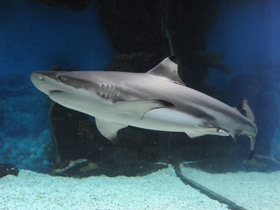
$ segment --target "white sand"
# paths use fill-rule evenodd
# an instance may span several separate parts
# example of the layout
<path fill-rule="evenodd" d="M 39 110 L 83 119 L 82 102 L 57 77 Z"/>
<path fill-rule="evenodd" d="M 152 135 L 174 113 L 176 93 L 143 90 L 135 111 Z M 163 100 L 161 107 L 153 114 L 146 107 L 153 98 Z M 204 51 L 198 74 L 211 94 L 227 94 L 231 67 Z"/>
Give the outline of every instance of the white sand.
<path fill-rule="evenodd" d="M 176 176 L 172 167 L 168 168 L 143 177 L 127 177 L 121 176 L 112 178 L 104 176 L 79 179 L 60 177 L 53 177 L 45 174 L 41 174 L 26 170 L 21 170 L 17 177 L 10 175 L 0 179 L 0 209 L 26 209 L 30 210 L 35 209 L 80 209 L 86 209 L 91 210 L 96 209 L 101 210 L 110 209 L 114 210 L 121 209 L 170 209 L 174 210 L 187 209 L 220 210 L 227 209 L 226 205 L 221 204 L 217 201 L 211 199 L 181 182 Z"/>
<path fill-rule="evenodd" d="M 181 167 L 182 173 L 186 177 L 191 179 L 234 202 L 238 205 L 243 207 L 249 210 L 280 210 L 280 171 L 268 173 L 252 172 L 240 172 L 236 173 L 216 174 L 212 174 L 195 169 L 191 168 Z"/>

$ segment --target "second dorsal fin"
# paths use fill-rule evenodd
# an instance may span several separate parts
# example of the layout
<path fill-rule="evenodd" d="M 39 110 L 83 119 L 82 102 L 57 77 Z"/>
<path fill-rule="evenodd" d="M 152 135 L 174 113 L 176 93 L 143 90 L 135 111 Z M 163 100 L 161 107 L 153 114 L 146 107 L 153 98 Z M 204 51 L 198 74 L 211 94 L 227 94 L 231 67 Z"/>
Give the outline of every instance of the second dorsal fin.
<path fill-rule="evenodd" d="M 156 66 L 146 73 L 151 74 L 168 78 L 181 85 L 185 85 L 178 75 L 178 68 L 176 56 L 170 56 L 166 58 Z"/>

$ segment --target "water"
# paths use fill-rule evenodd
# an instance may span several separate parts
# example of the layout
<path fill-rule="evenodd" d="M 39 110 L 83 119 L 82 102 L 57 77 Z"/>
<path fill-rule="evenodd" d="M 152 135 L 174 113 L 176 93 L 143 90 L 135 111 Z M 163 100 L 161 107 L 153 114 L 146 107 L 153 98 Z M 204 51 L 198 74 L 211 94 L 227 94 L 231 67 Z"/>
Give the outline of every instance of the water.
<path fill-rule="evenodd" d="M 108 63 L 114 53 L 100 24 L 99 18 L 96 14 L 96 8 L 94 4 L 82 12 L 77 12 L 61 8 L 56 8 L 47 6 L 39 2 L 26 2 L 13 0 L 15 1 L 1 1 L 1 30 L 0 35 L 2 42 L 0 52 L 1 62 L 0 60 L 1 71 L 0 75 L 1 85 L 1 132 L 0 132 L 2 148 L 0 154 L 1 163 L 9 163 L 21 168 L 26 168 L 41 171 L 47 171 L 51 167 L 53 160 L 53 145 L 47 119 L 47 115 L 49 104 L 49 100 L 33 88 L 30 82 L 29 76 L 33 70 L 45 70 L 53 66 L 59 65 L 64 69 L 72 67 L 79 69 L 103 69 Z M 94 28 L 90 27 L 94 24 Z"/>
<path fill-rule="evenodd" d="M 30 209 L 126 209 L 128 202 L 131 209 L 243 209 L 279 209 L 280 151 L 279 103 L 280 31 L 280 3 L 276 0 L 208 2 L 202 1 L 198 4 L 185 1 L 172 2 L 167 0 L 154 2 L 108 1 L 93 1 L 87 8 L 80 11 L 71 10 L 63 3 L 57 8 L 38 1 L 0 0 L 0 94 L 0 175 L 14 167 L 19 169 L 19 175 L 0 178 L 1 200 L 0 209 L 20 209 L 24 206 Z M 76 111 L 68 109 L 53 102 L 35 88 L 28 77 L 34 70 L 102 70 L 134 72 L 145 72 L 149 70 L 170 54 L 175 54 L 179 62 L 179 75 L 186 85 L 217 99 L 231 106 L 240 105 L 242 97 L 246 97 L 255 115 L 258 132 L 256 139 L 255 155 L 252 160 L 247 160 L 250 146 L 249 138 L 245 136 L 239 137 L 239 144 L 235 146 L 231 137 L 209 135 L 193 139 L 188 138 L 184 133 L 161 132 L 133 127 L 121 129 L 118 133 L 118 141 L 114 144 L 107 140 L 97 129 L 94 118 Z M 73 177 L 60 180 L 57 176 Z M 21 201 L 18 205 L 13 204 L 16 199 Z M 172 192 L 172 196 L 167 194 L 168 189 Z M 82 179 L 71 179 L 74 178 L 89 177 Z M 29 195 L 29 190 L 35 193 Z M 143 86 L 150 84 L 143 82 Z"/>

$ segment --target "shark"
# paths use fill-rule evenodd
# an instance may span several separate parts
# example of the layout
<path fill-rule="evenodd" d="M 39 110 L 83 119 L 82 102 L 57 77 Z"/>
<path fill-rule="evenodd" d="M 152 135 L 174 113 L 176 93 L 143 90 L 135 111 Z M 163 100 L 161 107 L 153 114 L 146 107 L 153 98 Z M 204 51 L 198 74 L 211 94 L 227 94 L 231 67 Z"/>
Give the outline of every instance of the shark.
<path fill-rule="evenodd" d="M 250 141 L 250 154 L 249 159 L 253 156 L 255 145 L 255 140 L 257 133 L 257 128 L 254 115 L 245 98 L 242 99 L 242 103 L 236 107 L 232 107 L 214 98 L 196 90 L 186 86 L 180 78 L 178 74 L 178 63 L 175 56 L 169 56 L 152 69 L 145 73 L 120 72 L 110 71 L 34 71 L 30 76 L 32 82 L 36 88 L 47 95 L 50 99 L 59 104 L 66 107 L 89 115 L 94 117 L 98 129 L 103 136 L 115 143 L 118 141 L 118 131 L 129 126 L 160 131 L 179 132 L 185 132 L 190 138 L 194 138 L 206 135 L 231 136 L 236 143 L 239 135 L 245 135 L 249 137 Z"/>

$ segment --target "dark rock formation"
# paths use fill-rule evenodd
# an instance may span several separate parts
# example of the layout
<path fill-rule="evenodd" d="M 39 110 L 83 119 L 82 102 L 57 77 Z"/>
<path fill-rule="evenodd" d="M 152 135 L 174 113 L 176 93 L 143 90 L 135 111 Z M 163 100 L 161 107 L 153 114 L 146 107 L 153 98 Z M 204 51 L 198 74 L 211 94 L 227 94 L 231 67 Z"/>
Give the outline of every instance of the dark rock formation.
<path fill-rule="evenodd" d="M 51 173 L 55 175 L 75 176 L 81 177 L 85 176 L 105 174 L 109 176 L 126 175 L 128 176 L 143 175 L 167 166 L 163 164 L 157 164 L 157 162 L 167 162 L 167 154 L 164 141 L 157 137 L 157 132 L 149 131 L 144 133 L 142 129 L 132 128 L 123 129 L 119 133 L 120 140 L 117 145 L 112 143 L 101 135 L 93 122 L 89 119 L 88 115 L 65 108 L 53 102 L 50 108 L 49 117 L 56 153 L 56 161 Z"/>
<path fill-rule="evenodd" d="M 69 9 L 79 11 L 86 9 L 92 1 L 93 0 L 32 0 L 35 1 L 39 1 L 51 6 L 60 7 L 68 8 Z"/>
<path fill-rule="evenodd" d="M 53 102 L 51 105 L 49 112 L 49 118 L 53 139 L 55 144 L 56 156 L 56 165 L 60 165 L 62 163 L 67 160 L 75 160 L 81 158 L 81 153 L 85 159 L 89 151 L 90 153 L 91 146 L 88 141 L 84 140 L 83 138 L 78 135 L 78 128 L 81 121 L 88 120 L 88 116 L 72 110 L 63 107 Z"/>
<path fill-rule="evenodd" d="M 146 57 L 145 62 L 151 64 L 148 66 L 152 67 L 163 58 L 171 54 L 175 54 L 179 59 L 179 66 L 181 76 L 188 86 L 196 87 L 198 90 L 208 74 L 208 67 L 213 67 L 227 72 L 228 68 L 220 64 L 222 54 L 220 55 L 205 52 L 206 46 L 206 40 L 219 15 L 219 11 L 221 0 L 209 1 L 198 0 L 200 1 L 181 0 L 143 1 L 133 2 L 128 0 L 112 1 L 105 1 L 99 0 L 98 5 L 101 21 L 111 40 L 115 49 L 121 54 L 131 54 L 135 55 L 128 58 L 128 63 L 132 63 L 135 61 L 133 69 L 139 69 L 137 60 L 141 57 Z M 110 66 L 110 70 L 118 69 L 119 65 L 118 60 L 114 59 Z M 143 71 L 148 69 L 140 69 Z"/>
<path fill-rule="evenodd" d="M 19 172 L 20 171 L 16 168 L 10 165 L 4 164 L 0 164 L 0 178 L 5 176 L 8 175 L 12 175 L 17 176 Z"/>

